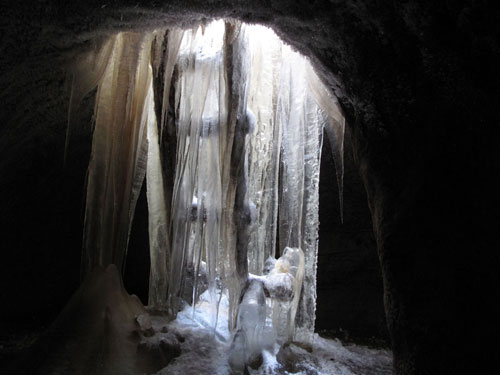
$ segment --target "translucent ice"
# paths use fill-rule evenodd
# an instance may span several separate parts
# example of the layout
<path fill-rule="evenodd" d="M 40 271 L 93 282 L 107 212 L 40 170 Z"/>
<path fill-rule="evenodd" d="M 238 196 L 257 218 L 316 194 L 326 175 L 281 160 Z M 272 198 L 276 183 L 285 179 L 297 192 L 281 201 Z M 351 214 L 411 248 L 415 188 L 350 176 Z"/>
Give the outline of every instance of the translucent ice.
<path fill-rule="evenodd" d="M 228 363 L 231 370 L 231 374 L 238 375 L 244 375 L 248 374 L 247 361 L 247 341 L 245 331 L 239 328 L 235 333 L 232 341 L 228 358 Z"/>

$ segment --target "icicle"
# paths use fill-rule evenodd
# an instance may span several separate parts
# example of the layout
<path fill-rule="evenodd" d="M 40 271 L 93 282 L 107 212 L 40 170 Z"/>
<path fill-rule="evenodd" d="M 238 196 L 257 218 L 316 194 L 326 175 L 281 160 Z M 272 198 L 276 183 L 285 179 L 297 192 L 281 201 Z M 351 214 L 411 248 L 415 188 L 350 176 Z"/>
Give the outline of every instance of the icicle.
<path fill-rule="evenodd" d="M 204 274 L 215 306 L 215 288 L 217 253 L 219 252 L 219 223 L 221 211 L 221 195 L 219 137 L 218 109 L 219 80 L 221 61 L 222 34 L 217 35 L 214 28 L 221 27 L 213 24 L 203 35 L 199 29 L 187 32 L 181 48 L 179 64 L 179 93 L 177 99 L 179 106 L 177 164 L 172 208 L 173 230 L 173 259 L 169 297 L 171 301 L 171 313 L 175 315 L 183 299 L 195 303 L 200 293 L 200 277 Z M 206 271 L 202 272 L 202 266 L 206 266 Z M 190 276 L 186 275 L 186 270 L 190 270 Z"/>
<path fill-rule="evenodd" d="M 146 176 L 147 188 L 149 238 L 150 250 L 150 262 L 149 297 L 148 304 L 156 308 L 166 308 L 168 280 L 168 273 L 170 269 L 170 243 L 167 230 L 169 215 L 166 210 L 161 162 L 160 155 L 158 131 L 154 109 L 152 80 L 151 81 L 145 103 L 145 107 L 147 111 L 147 137 L 148 143 L 147 166 L 147 172 Z"/>
<path fill-rule="evenodd" d="M 166 187 L 172 185 L 171 161 L 167 158 L 172 151 L 162 149 L 161 145 L 162 141 L 160 134 L 165 126 L 166 114 L 169 109 L 169 99 L 172 77 L 184 31 L 177 29 L 155 31 L 152 45 L 151 65 L 153 77 L 151 88 L 151 100 L 148 104 L 151 116 L 162 120 L 148 123 L 148 160 L 147 181 L 149 218 L 150 256 L 151 261 L 149 293 L 149 305 L 154 307 L 163 309 L 167 307 L 168 282 L 171 269 L 170 263 L 171 251 L 170 233 L 169 228 L 172 191 Z M 155 99 L 153 92 L 157 94 Z"/>
<path fill-rule="evenodd" d="M 182 30 L 175 28 L 168 30 L 166 59 L 165 60 L 164 73 L 163 77 L 164 81 L 161 112 L 160 129 L 160 139 L 163 139 L 163 131 L 166 125 L 166 121 L 169 104 L 169 97 L 172 75 L 174 70 L 175 62 L 177 61 L 180 48 L 184 33 Z"/>
<path fill-rule="evenodd" d="M 283 63 L 277 112 L 277 117 L 282 127 L 282 182 L 283 188 L 280 205 L 280 249 L 287 247 L 301 247 L 302 229 L 302 212 L 304 188 L 304 168 L 305 152 L 304 148 L 305 118 L 306 92 L 303 87 L 305 83 L 303 74 L 304 62 L 302 58 L 288 47 L 283 50 Z"/>
<path fill-rule="evenodd" d="M 135 33 L 119 33 L 114 37 L 113 50 L 103 77 L 99 82 L 96 103 L 96 119 L 89 170 L 85 216 L 83 269 L 88 270 L 97 265 L 115 264 L 123 271 L 130 229 L 136 202 L 145 175 L 147 146 L 146 135 L 147 111 L 144 110 L 144 104 L 150 86 L 151 74 L 149 67 L 151 36 Z"/>
<path fill-rule="evenodd" d="M 281 40 L 267 28 L 260 26 L 248 26 L 248 31 L 250 48 L 252 55 L 250 74 L 251 78 L 249 90 L 249 107 L 255 115 L 256 119 L 255 130 L 249 140 L 248 158 L 249 162 L 249 199 L 255 204 L 257 213 L 257 221 L 252 229 L 248 252 L 249 271 L 253 274 L 260 274 L 268 257 L 275 256 L 277 227 L 278 198 L 279 155 L 281 144 L 281 130 L 280 123 L 275 123 L 274 109 L 276 105 L 278 90 L 277 80 L 279 80 L 281 64 Z"/>
<path fill-rule="evenodd" d="M 303 342 L 312 343 L 314 331 L 316 304 L 316 279 L 318 252 L 319 208 L 319 189 L 320 165 L 323 136 L 323 114 L 309 95 L 305 99 L 305 120 L 307 124 L 305 128 L 304 141 L 304 194 L 301 248 L 304 252 L 305 263 L 303 287 L 295 320 L 295 340 Z"/>
<path fill-rule="evenodd" d="M 177 134 L 177 151 L 176 172 L 172 202 L 172 261 L 169 286 L 169 307 L 171 315 L 175 316 L 181 306 L 184 290 L 185 277 L 188 266 L 192 267 L 192 256 L 190 252 L 191 222 L 198 220 L 199 216 L 197 201 L 194 196 L 193 175 L 192 169 L 197 158 L 198 149 L 197 145 L 198 137 L 191 138 L 190 128 L 195 127 L 197 123 L 191 124 L 192 102 L 195 75 L 185 73 L 194 69 L 195 63 L 192 56 L 195 55 L 196 45 L 195 30 L 185 31 L 179 65 L 179 76 L 178 89 L 176 93 L 176 105 L 179 109 L 179 116 Z"/>
<path fill-rule="evenodd" d="M 250 58 L 248 47 L 247 34 L 240 24 L 232 24 L 226 23 L 224 59 L 227 78 L 227 86 L 229 90 L 227 100 L 228 116 L 227 131 L 224 142 L 223 177 L 223 198 L 224 206 L 222 230 L 222 236 L 225 247 L 223 257 L 223 275 L 229 296 L 229 312 L 228 323 L 231 329 L 235 327 L 239 300 L 241 296 L 241 292 L 246 283 L 248 275 L 248 262 L 245 254 L 248 242 L 244 243 L 248 228 L 242 216 L 245 204 L 247 186 L 240 186 L 240 190 L 237 189 L 239 181 L 246 185 L 245 178 L 246 140 L 249 129 L 245 129 L 249 123 L 249 114 L 247 109 L 248 77 Z"/>
<path fill-rule="evenodd" d="M 74 119 L 78 106 L 87 94 L 96 88 L 104 73 L 108 65 L 115 44 L 116 38 L 107 38 L 102 45 L 87 53 L 79 59 L 77 64 L 74 66 L 71 90 L 68 113 L 68 121 L 66 135 L 64 154 L 64 165 L 66 160 Z"/>
<path fill-rule="evenodd" d="M 283 64 L 276 121 L 281 122 L 283 130 L 282 140 L 281 183 L 283 188 L 281 195 L 279 219 L 280 223 L 280 250 L 286 247 L 301 248 L 304 253 L 305 265 L 303 286 L 302 290 L 308 293 L 302 293 L 299 303 L 295 323 L 295 337 L 298 341 L 309 342 L 313 339 L 316 299 L 316 286 L 317 246 L 319 222 L 318 218 L 319 196 L 319 172 L 322 141 L 322 113 L 315 103 L 308 95 L 306 71 L 307 67 L 307 61 L 297 53 L 292 51 L 289 47 L 283 47 Z"/>
<path fill-rule="evenodd" d="M 328 136 L 333 156 L 336 171 L 339 194 L 339 199 L 341 222 L 343 222 L 343 188 L 344 166 L 344 147 L 345 119 L 343 116 L 337 100 L 328 90 L 323 84 L 309 64 L 307 71 L 308 80 L 310 93 L 316 102 L 318 106 L 322 108 L 328 116 L 328 120 L 324 122 L 324 127 Z"/>

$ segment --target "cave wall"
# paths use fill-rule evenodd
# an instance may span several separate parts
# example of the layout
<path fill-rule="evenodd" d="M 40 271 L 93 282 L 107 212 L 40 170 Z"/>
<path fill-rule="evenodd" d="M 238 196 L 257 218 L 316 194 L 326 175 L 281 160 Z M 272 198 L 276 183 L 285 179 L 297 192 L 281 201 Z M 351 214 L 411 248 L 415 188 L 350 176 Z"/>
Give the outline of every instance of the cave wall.
<path fill-rule="evenodd" d="M 490 339 L 498 340 L 498 312 L 493 306 L 498 282 L 497 185 L 493 183 L 498 161 L 494 130 L 499 123 L 499 12 L 490 0 L 385 2 L 365 0 L 308 1 L 262 0 L 253 2 L 216 0 L 130 1 L 123 0 L 74 2 L 43 0 L 31 3 L 6 0 L 1 8 L 0 93 L 0 177 L 2 247 L 1 298 L 25 307 L 17 317 L 21 323 L 30 318 L 30 306 L 65 303 L 53 294 L 62 279 L 67 296 L 79 281 L 69 270 L 80 257 L 81 195 L 89 146 L 88 127 L 72 137 L 69 168 L 62 170 L 60 159 L 64 144 L 66 105 L 65 69 L 76 52 L 92 47 L 93 38 L 122 28 L 152 28 L 167 22 L 184 22 L 209 16 L 229 16 L 272 25 L 278 34 L 310 57 L 342 104 L 352 136 L 354 159 L 366 190 L 382 273 L 385 309 L 397 374 L 475 373 L 481 366 L 493 373 L 495 348 L 482 344 Z M 2 331 L 9 328 L 4 316 L 10 307 L 2 308 Z M 42 285 L 46 293 L 29 293 Z M 38 282 L 23 282 L 27 275 Z"/>
<path fill-rule="evenodd" d="M 383 287 L 381 269 L 377 253 L 377 247 L 373 232 L 371 217 L 367 202 L 367 196 L 354 158 L 350 131 L 347 127 L 344 142 L 344 170 L 343 221 L 341 219 L 337 178 L 329 142 L 325 134 L 321 158 L 319 218 L 320 222 L 319 235 L 317 291 L 316 330 L 326 335 L 334 335 L 348 341 L 353 340 L 357 342 L 388 345 L 388 336 L 383 301 Z"/>

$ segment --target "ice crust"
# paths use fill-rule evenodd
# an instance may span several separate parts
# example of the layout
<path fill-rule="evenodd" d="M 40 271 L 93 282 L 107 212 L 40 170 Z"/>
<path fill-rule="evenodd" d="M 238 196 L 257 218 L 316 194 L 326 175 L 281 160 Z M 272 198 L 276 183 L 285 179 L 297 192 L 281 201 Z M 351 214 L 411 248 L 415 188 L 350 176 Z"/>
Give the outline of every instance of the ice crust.
<path fill-rule="evenodd" d="M 89 172 L 85 217 L 83 263 L 84 272 L 98 265 L 116 264 L 123 271 L 131 223 L 138 195 L 146 175 L 151 265 L 149 304 L 154 309 L 167 310 L 173 319 L 189 305 L 192 318 L 200 304 L 205 307 L 205 325 L 220 331 L 220 311 L 224 309 L 228 332 L 236 332 L 234 362 L 238 362 L 238 348 L 245 344 L 245 361 L 275 340 L 281 344 L 296 341 L 311 343 L 314 338 L 320 160 L 324 129 L 332 142 L 340 192 L 342 192 L 344 119 L 336 101 L 315 73 L 308 60 L 283 43 L 272 31 L 264 27 L 233 22 L 217 21 L 185 30 L 176 28 L 134 33 L 118 33 L 92 52 L 75 68 L 68 127 L 80 99 L 97 85 L 95 124 Z M 173 153 L 172 168 L 167 174 L 169 159 L 168 152 Z M 175 150 L 165 149 L 173 143 Z"/>

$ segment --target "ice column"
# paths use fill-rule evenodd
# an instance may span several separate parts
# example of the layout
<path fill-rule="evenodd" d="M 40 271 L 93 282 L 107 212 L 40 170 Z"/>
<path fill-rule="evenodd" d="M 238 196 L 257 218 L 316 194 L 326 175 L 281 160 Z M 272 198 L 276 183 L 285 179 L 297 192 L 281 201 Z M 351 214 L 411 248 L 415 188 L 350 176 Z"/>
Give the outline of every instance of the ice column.
<path fill-rule="evenodd" d="M 89 167 L 83 243 L 84 250 L 82 263 L 85 271 L 97 265 L 116 264 L 119 269 L 123 270 L 130 229 L 137 198 L 145 175 L 147 147 L 146 136 L 147 112 L 144 105 L 150 87 L 151 75 L 149 64 L 152 34 L 132 33 L 119 33 L 114 38 L 113 49 L 103 76 L 99 81 L 96 102 L 95 125 L 92 146 L 92 152 Z"/>
<path fill-rule="evenodd" d="M 277 115 L 277 119 L 281 124 L 283 133 L 282 137 L 281 174 L 283 189 L 281 193 L 279 223 L 280 250 L 287 247 L 303 249 L 305 269 L 301 296 L 295 320 L 295 339 L 304 342 L 310 342 L 313 336 L 315 315 L 316 297 L 316 275 L 319 220 L 318 216 L 319 198 L 319 171 L 323 129 L 323 113 L 308 94 L 306 75 L 307 61 L 301 56 L 284 45 L 283 52 L 283 59 Z"/>
<path fill-rule="evenodd" d="M 154 110 L 152 83 L 150 85 L 145 105 L 147 112 L 147 138 L 148 142 L 147 169 L 146 179 L 147 185 L 148 217 L 150 254 L 150 263 L 149 296 L 148 305 L 161 308 L 166 306 L 168 280 L 167 277 L 169 266 L 170 244 L 167 232 L 168 220 L 168 214 L 166 211 L 166 206 L 163 187 L 163 180 L 159 146 L 158 130 Z"/>
<path fill-rule="evenodd" d="M 148 140 L 147 171 L 146 177 L 147 183 L 148 216 L 151 265 L 150 269 L 149 290 L 149 299 L 148 304 L 156 308 L 165 309 L 167 304 L 168 284 L 168 275 L 170 271 L 170 258 L 171 254 L 169 229 L 170 219 L 170 202 L 166 201 L 172 196 L 167 192 L 165 180 L 169 175 L 164 176 L 164 164 L 170 162 L 162 156 L 160 144 L 162 129 L 164 128 L 169 105 L 168 99 L 170 91 L 172 75 L 177 59 L 183 32 L 177 28 L 170 30 L 161 30 L 154 33 L 155 37 L 152 47 L 151 68 L 155 74 L 154 79 L 158 80 L 162 69 L 160 89 L 161 95 L 157 102 L 161 103 L 159 110 L 155 113 L 153 86 L 152 81 L 145 106 L 148 112 L 148 121 L 147 136 Z M 160 126 L 157 125 L 156 117 L 160 119 Z"/>
<path fill-rule="evenodd" d="M 275 256 L 277 228 L 278 198 L 279 159 L 281 143 L 281 123 L 276 122 L 275 110 L 277 103 L 281 64 L 281 49 L 282 43 L 277 36 L 264 26 L 253 25 L 248 27 L 249 46 L 251 53 L 251 62 L 248 106 L 255 115 L 256 120 L 255 129 L 249 140 L 248 157 L 249 163 L 248 194 L 256 209 L 257 218 L 252 228 L 248 250 L 249 272 L 258 275 L 262 273 L 266 259 L 270 256 Z"/>
<path fill-rule="evenodd" d="M 195 303 L 199 293 L 200 277 L 205 273 L 212 298 L 215 299 L 215 286 L 217 254 L 220 246 L 219 242 L 221 206 L 221 172 L 219 146 L 219 86 L 222 62 L 221 50 L 223 33 L 215 31 L 222 26 L 217 24 L 208 26 L 204 32 L 199 28 L 185 32 L 178 59 L 178 80 L 176 86 L 176 105 L 178 109 L 177 134 L 177 152 L 176 171 L 172 201 L 172 261 L 169 288 L 169 306 L 172 316 L 176 314 L 184 301 Z"/>
<path fill-rule="evenodd" d="M 248 276 L 248 262 L 247 253 L 249 225 L 252 221 L 247 193 L 248 166 L 246 157 L 247 134 L 252 133 L 254 124 L 253 114 L 247 109 L 247 101 L 249 78 L 250 58 L 247 35 L 245 27 L 238 23 L 225 23 L 224 68 L 226 72 L 227 102 L 227 131 L 224 135 L 224 151 L 222 180 L 224 185 L 222 193 L 224 205 L 222 226 L 221 230 L 224 247 L 222 267 L 222 275 L 224 287 L 228 289 L 229 299 L 229 314 L 228 321 L 231 328 L 235 327 L 239 300 Z"/>

